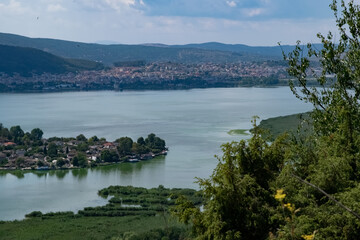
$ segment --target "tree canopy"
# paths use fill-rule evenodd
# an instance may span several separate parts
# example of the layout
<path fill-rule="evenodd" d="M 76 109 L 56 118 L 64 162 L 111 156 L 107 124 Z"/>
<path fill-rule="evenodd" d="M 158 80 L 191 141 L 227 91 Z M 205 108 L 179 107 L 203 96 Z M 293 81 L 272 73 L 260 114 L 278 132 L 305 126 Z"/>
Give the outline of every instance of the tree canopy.
<path fill-rule="evenodd" d="M 334 0 L 330 6 L 334 13 L 339 32 L 336 43 L 333 33 L 318 36 L 323 46 L 319 50 L 308 44 L 306 49 L 299 41 L 294 52 L 284 56 L 289 65 L 288 72 L 293 79 L 290 83 L 290 88 L 299 99 L 313 104 L 314 108 L 311 114 L 313 129 L 310 135 L 303 135 L 300 130 L 298 135 L 282 135 L 270 144 L 255 124 L 252 138 L 247 141 L 234 142 L 223 145 L 223 156 L 217 159 L 220 161 L 209 179 L 199 179 L 200 188 L 203 190 L 206 201 L 202 211 L 185 198 L 180 198 L 174 212 L 183 222 L 191 222 L 195 238 L 201 239 L 360 239 L 360 207 L 358 203 L 360 196 L 360 157 L 360 6 L 351 0 L 338 2 Z M 312 67 L 315 60 L 322 67 L 322 71 L 316 74 Z M 309 78 L 315 78 L 319 87 L 309 86 Z"/>

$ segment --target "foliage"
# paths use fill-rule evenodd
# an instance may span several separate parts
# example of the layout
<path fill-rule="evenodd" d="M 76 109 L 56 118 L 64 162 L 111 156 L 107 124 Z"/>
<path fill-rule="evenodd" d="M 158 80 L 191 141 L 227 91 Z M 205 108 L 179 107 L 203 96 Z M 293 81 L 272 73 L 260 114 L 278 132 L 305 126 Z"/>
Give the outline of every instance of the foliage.
<path fill-rule="evenodd" d="M 288 73 L 295 78 L 289 85 L 296 97 L 313 104 L 314 109 L 310 114 L 314 129 L 306 134 L 299 131 L 297 136 L 279 136 L 270 145 L 259 135 L 259 130 L 255 125 L 252 138 L 247 142 L 243 141 L 230 143 L 223 145 L 223 155 L 210 179 L 199 179 L 200 186 L 204 193 L 205 203 L 203 212 L 185 199 L 179 199 L 175 213 L 182 222 L 191 222 L 197 239 L 360 239 L 360 206 L 358 202 L 360 195 L 360 160 L 360 82 L 360 6 L 351 1 L 341 1 L 340 5 L 334 0 L 331 6 L 335 15 L 340 34 L 339 43 L 335 44 L 333 34 L 329 33 L 326 37 L 318 34 L 323 46 L 319 51 L 310 44 L 307 47 L 307 54 L 303 54 L 299 43 L 294 51 L 285 57 L 289 64 Z M 323 70 L 318 76 L 312 71 L 310 57 L 318 59 Z M 309 85 L 309 77 L 315 77 L 320 87 L 316 88 Z"/>
<path fill-rule="evenodd" d="M 36 141 L 42 140 L 41 139 L 43 135 L 43 131 L 40 129 L 38 128 L 36 128 L 32 130 L 30 134 L 30 136 L 31 140 Z"/>
<path fill-rule="evenodd" d="M 99 191 L 99 195 L 106 197 L 112 195 L 117 198 L 123 198 L 126 203 L 113 201 L 110 200 L 107 205 L 99 207 L 89 207 L 82 210 L 77 214 L 70 212 L 55 212 L 43 213 L 39 211 L 34 211 L 25 215 L 26 219 L 21 221 L 4 222 L 0 222 L 0 233 L 1 239 L 131 239 L 135 240 L 140 239 L 169 239 L 173 240 L 182 239 L 188 239 L 188 227 L 180 223 L 170 215 L 168 213 L 169 207 L 174 205 L 176 200 L 179 196 L 184 195 L 193 200 L 193 203 L 202 204 L 202 196 L 201 192 L 190 189 L 169 189 L 162 186 L 150 189 L 127 186 L 111 186 Z M 135 206 L 137 199 L 143 199 L 141 206 Z M 125 198 L 131 198 L 135 201 L 126 201 Z M 162 204 L 157 201 L 153 200 L 161 200 Z"/>
<path fill-rule="evenodd" d="M 145 142 L 146 146 L 154 152 L 159 152 L 166 149 L 165 148 L 166 144 L 164 140 L 158 137 L 153 133 L 152 133 L 148 135 L 148 136 L 145 140 Z"/>
<path fill-rule="evenodd" d="M 276 175 L 279 171 L 284 159 L 284 147 L 286 144 L 283 139 L 279 139 L 272 144 L 268 144 L 261 136 L 259 130 L 254 122 L 255 133 L 249 142 L 244 141 L 228 143 L 223 145 L 223 157 L 219 158 L 219 162 L 210 179 L 199 179 L 200 186 L 204 193 L 206 203 L 203 212 L 197 210 L 190 204 L 185 201 L 179 201 L 175 213 L 185 222 L 192 220 L 194 231 L 199 239 L 263 239 L 267 237 L 270 230 L 275 227 L 271 220 L 271 208 L 276 202 L 272 196 L 272 192 L 269 186 L 270 182 L 275 180 Z"/>
<path fill-rule="evenodd" d="M 82 134 L 81 134 L 77 136 L 76 139 L 78 141 L 82 141 L 86 142 L 87 140 L 87 138 Z"/>
<path fill-rule="evenodd" d="M 83 153 L 79 152 L 73 159 L 72 161 L 74 166 L 85 167 L 88 165 L 88 161 L 86 155 Z"/>
<path fill-rule="evenodd" d="M 117 141 L 119 145 L 118 145 L 117 149 L 120 155 L 123 156 L 130 154 L 131 154 L 131 150 L 133 145 L 133 140 L 131 138 L 127 137 L 122 137 L 116 140 L 116 143 Z"/>
<path fill-rule="evenodd" d="M 119 161 L 119 157 L 117 153 L 113 150 L 109 151 L 111 150 L 105 150 L 101 152 L 101 160 L 105 162 L 117 162 Z"/>
<path fill-rule="evenodd" d="M 167 236 L 173 236 L 170 234 L 183 235 L 178 231 L 185 231 L 184 226 L 171 219 L 168 222 L 168 227 L 166 231 L 163 217 L 159 216 L 133 216 L 111 217 L 89 217 L 74 215 L 74 213 L 60 214 L 53 213 L 49 215 L 38 212 L 32 215 L 38 215 L 22 221 L 4 222 L 0 222 L 0 235 L 2 240 L 19 239 L 59 240 L 64 239 L 116 239 L 130 239 L 121 237 L 133 235 L 134 239 L 147 239 L 155 234 Z M 182 238 L 168 238 L 176 240 Z"/>
<path fill-rule="evenodd" d="M 57 145 L 53 142 L 52 142 L 48 145 L 47 152 L 48 156 L 52 157 L 56 157 L 58 153 L 58 149 Z"/>
<path fill-rule="evenodd" d="M 21 143 L 21 139 L 24 135 L 24 131 L 22 130 L 20 126 L 16 125 L 18 126 L 12 126 L 10 129 L 10 135 L 16 144 L 17 143 Z"/>

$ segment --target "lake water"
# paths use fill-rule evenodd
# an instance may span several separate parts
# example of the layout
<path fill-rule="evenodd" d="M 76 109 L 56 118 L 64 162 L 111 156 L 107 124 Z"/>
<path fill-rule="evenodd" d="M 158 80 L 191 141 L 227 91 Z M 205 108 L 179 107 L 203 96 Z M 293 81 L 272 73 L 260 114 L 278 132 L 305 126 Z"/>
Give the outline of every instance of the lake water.
<path fill-rule="evenodd" d="M 44 137 L 74 137 L 82 133 L 88 137 L 95 135 L 112 141 L 123 136 L 129 136 L 135 140 L 152 132 L 165 140 L 170 151 L 167 156 L 144 162 L 120 164 L 98 168 L 63 171 L 33 172 L 17 175 L 13 173 L 0 173 L 0 220 L 22 219 L 26 213 L 37 210 L 44 212 L 55 211 L 75 211 L 87 206 L 103 205 L 106 201 L 97 196 L 97 190 L 112 185 L 129 185 L 147 187 L 156 187 L 161 184 L 167 187 L 184 187 L 197 188 L 194 177 L 207 178 L 218 163 L 215 154 L 221 154 L 220 144 L 239 140 L 247 136 L 230 136 L 227 132 L 233 129 L 250 129 L 252 116 L 257 115 L 264 119 L 272 117 L 308 111 L 312 107 L 295 98 L 287 86 L 279 88 L 230 88 L 200 89 L 173 91 L 140 91 L 118 92 L 109 91 L 21 94 L 0 94 L 0 122 L 7 127 L 20 125 L 25 132 L 37 127 L 44 131 Z"/>

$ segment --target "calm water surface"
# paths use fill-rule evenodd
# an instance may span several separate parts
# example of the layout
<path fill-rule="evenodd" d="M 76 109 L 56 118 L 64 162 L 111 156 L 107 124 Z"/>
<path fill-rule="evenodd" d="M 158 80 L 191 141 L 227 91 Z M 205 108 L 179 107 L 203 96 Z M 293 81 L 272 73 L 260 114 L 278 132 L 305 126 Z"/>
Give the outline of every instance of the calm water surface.
<path fill-rule="evenodd" d="M 200 89 L 177 91 L 144 91 L 122 92 L 103 91 L 97 92 L 44 93 L 34 94 L 0 94 L 0 122 L 7 127 L 20 125 L 25 132 L 37 127 L 44 131 L 44 137 L 60 136 L 65 137 L 77 136 L 81 133 L 88 137 L 95 135 L 112 141 L 123 136 L 129 136 L 135 140 L 152 132 L 165 140 L 170 150 L 167 156 L 140 163 L 129 163 L 97 168 L 65 171 L 33 172 L 22 174 L 0 173 L 0 220 L 22 219 L 26 213 L 37 210 L 44 212 L 53 211 L 78 210 L 84 207 L 102 205 L 106 201 L 97 196 L 97 190 L 112 185 L 129 185 L 147 187 L 156 187 L 161 184 L 167 187 L 184 187 L 197 188 L 194 177 L 209 177 L 217 162 L 213 155 L 221 153 L 220 145 L 228 141 L 239 140 L 245 136 L 231 136 L 226 133 L 232 129 L 250 129 L 252 116 L 257 115 L 263 119 L 276 116 L 308 111 L 311 107 L 296 99 L 287 87 L 280 88 L 250 88 Z"/>

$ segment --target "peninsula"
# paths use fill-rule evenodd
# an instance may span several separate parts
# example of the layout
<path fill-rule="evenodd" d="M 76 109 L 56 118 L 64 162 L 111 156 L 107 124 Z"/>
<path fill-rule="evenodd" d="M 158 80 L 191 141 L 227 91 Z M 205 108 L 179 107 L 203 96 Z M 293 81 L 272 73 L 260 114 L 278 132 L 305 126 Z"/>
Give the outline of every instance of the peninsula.
<path fill-rule="evenodd" d="M 26 170 L 41 170 L 60 169 L 83 168 L 122 162 L 136 162 L 151 159 L 159 155 L 166 155 L 168 149 L 164 140 L 158 137 L 153 133 L 149 134 L 146 138 L 139 137 L 135 143 L 130 137 L 121 137 L 112 142 L 107 141 L 105 138 L 98 138 L 96 135 L 88 139 L 82 134 L 75 137 L 65 138 L 53 137 L 47 139 L 43 137 L 43 131 L 37 127 L 30 132 L 24 132 L 20 126 L 14 126 L 9 129 L 0 124 L 0 169 L 5 170 L 13 170 L 17 169 Z"/>

